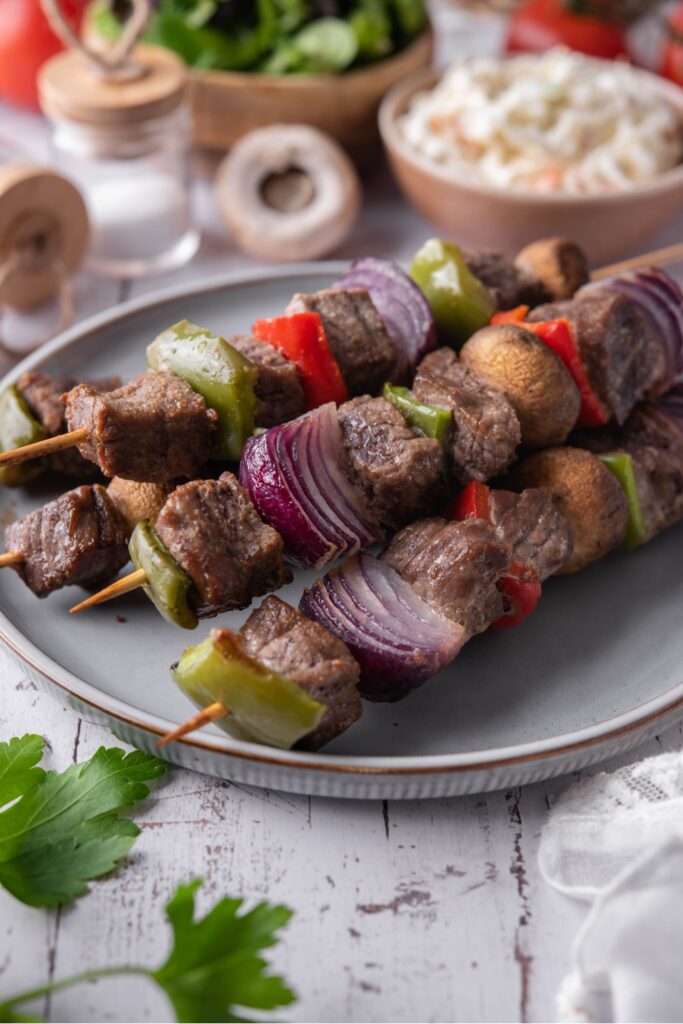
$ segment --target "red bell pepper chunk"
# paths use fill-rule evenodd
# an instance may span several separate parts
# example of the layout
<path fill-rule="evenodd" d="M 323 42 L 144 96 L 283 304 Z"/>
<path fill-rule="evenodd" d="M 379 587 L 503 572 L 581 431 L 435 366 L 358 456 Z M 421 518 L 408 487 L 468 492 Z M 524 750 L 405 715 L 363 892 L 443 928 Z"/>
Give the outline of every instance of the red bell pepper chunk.
<path fill-rule="evenodd" d="M 528 305 L 521 305 L 511 309 L 496 312 L 491 319 L 491 324 L 496 325 L 509 323 L 523 325 L 530 308 Z"/>
<path fill-rule="evenodd" d="M 516 627 L 529 615 L 534 611 L 539 601 L 542 590 L 540 581 L 534 577 L 526 578 L 522 575 L 511 574 L 501 577 L 499 583 L 504 596 L 504 601 L 506 609 L 502 616 L 493 623 L 491 628 L 503 629 Z M 516 567 L 513 563 L 510 572 L 514 573 Z"/>
<path fill-rule="evenodd" d="M 445 513 L 447 518 L 459 521 L 468 518 L 474 518 L 488 520 L 489 516 L 489 487 L 485 484 L 474 481 L 466 486 L 449 504 Z"/>
<path fill-rule="evenodd" d="M 581 398 L 581 407 L 578 422 L 578 426 L 593 427 L 605 425 L 609 420 L 609 415 L 591 386 L 584 366 L 582 362 L 570 323 L 565 318 L 541 323 L 525 323 L 525 328 L 538 335 L 543 342 L 557 354 L 567 368 L 579 391 Z"/>
<path fill-rule="evenodd" d="M 522 305 L 512 309 L 494 314 L 491 324 L 511 323 L 521 326 L 535 334 L 558 355 L 574 380 L 581 397 L 581 407 L 577 425 L 585 427 L 595 427 L 605 425 L 609 420 L 609 415 L 591 386 L 569 321 L 563 318 L 539 323 L 526 322 L 529 306 Z"/>
<path fill-rule="evenodd" d="M 535 608 L 541 596 L 541 585 L 532 569 L 514 561 L 506 574 L 500 578 L 499 584 L 504 595 L 505 613 L 492 624 L 492 628 L 511 628 L 520 624 Z M 489 520 L 490 509 L 489 502 L 490 489 L 487 485 L 477 482 L 471 482 L 450 502 L 445 513 L 448 518 L 460 521 L 467 518 Z"/>
<path fill-rule="evenodd" d="M 334 402 L 338 405 L 348 400 L 348 392 L 339 367 L 330 347 L 321 318 L 316 312 L 303 312 L 287 316 L 257 320 L 251 329 L 254 337 L 269 344 L 295 363 L 300 375 L 306 400 L 307 409 L 313 409 L 328 402 Z"/>

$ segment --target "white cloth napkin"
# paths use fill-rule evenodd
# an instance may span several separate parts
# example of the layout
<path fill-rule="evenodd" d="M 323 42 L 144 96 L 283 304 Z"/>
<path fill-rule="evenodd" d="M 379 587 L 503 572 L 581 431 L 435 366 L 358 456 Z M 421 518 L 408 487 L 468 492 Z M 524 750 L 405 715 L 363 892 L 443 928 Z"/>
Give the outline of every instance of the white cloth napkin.
<path fill-rule="evenodd" d="M 551 885 L 570 896 L 596 901 L 573 946 L 574 972 L 566 978 L 557 997 L 559 1021 L 665 1022 L 683 1022 L 683 754 L 670 752 L 608 774 L 602 773 L 571 786 L 553 806 L 541 838 L 539 861 L 542 875 Z"/>

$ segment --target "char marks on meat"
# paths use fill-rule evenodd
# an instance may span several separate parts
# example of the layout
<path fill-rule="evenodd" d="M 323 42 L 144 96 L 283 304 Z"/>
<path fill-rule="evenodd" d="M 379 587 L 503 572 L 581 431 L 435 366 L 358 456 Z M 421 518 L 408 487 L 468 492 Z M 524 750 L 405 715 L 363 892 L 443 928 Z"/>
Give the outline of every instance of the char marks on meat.
<path fill-rule="evenodd" d="M 343 732 L 361 716 L 362 704 L 358 691 L 359 667 L 345 643 L 319 624 L 303 616 L 301 612 L 274 596 L 269 596 L 250 616 L 241 629 L 239 635 L 244 652 L 265 667 L 288 678 L 302 686 L 311 698 L 325 705 L 327 710 L 320 724 L 299 743 L 300 748 L 316 749 Z"/>
<path fill-rule="evenodd" d="M 495 305 L 498 310 L 509 310 L 521 305 L 533 306 L 546 300 L 547 296 L 542 285 L 530 271 L 518 266 L 503 253 L 497 250 L 481 250 L 462 253 L 470 271 L 487 289 Z"/>
<path fill-rule="evenodd" d="M 131 480 L 160 483 L 171 480 L 195 477 L 209 457 L 212 433 L 218 416 L 184 380 L 167 372 L 144 374 L 115 391 L 102 394 L 89 385 L 80 385 L 69 392 L 66 403 L 66 411 L 69 430 L 85 428 L 89 437 L 77 447 L 84 457 L 97 464 L 106 477 L 119 476 Z"/>
<path fill-rule="evenodd" d="M 257 403 L 255 417 L 255 426 L 266 428 L 294 419 L 305 411 L 305 397 L 299 373 L 295 364 L 271 345 L 249 336 L 237 336 L 229 339 L 229 343 L 258 368 L 258 375 L 255 388 Z"/>
<path fill-rule="evenodd" d="M 338 363 L 350 396 L 379 392 L 385 381 L 391 379 L 396 360 L 394 346 L 382 320 L 367 291 L 363 289 L 351 289 L 345 290 L 332 288 L 312 294 L 296 294 L 287 308 L 286 313 L 317 312 L 321 317 L 330 347 Z"/>
<path fill-rule="evenodd" d="M 503 393 L 480 380 L 471 370 L 459 362 L 454 351 L 444 347 L 427 355 L 419 365 L 413 386 L 413 394 L 419 401 L 451 410 L 453 414 L 453 423 L 447 443 L 447 452 L 453 476 L 462 484 L 475 480 L 482 482 L 503 472 L 511 463 L 521 439 L 520 424 L 512 405 Z"/>
<path fill-rule="evenodd" d="M 627 297 L 591 286 L 571 300 L 540 306 L 530 312 L 528 320 L 538 322 L 566 317 L 572 326 L 579 350 L 593 390 L 616 422 L 622 424 L 638 401 L 661 394 L 662 382 L 668 379 L 665 351 L 655 326 L 648 321 L 635 303 Z"/>
<path fill-rule="evenodd" d="M 578 432 L 571 442 L 596 453 L 619 451 L 631 455 L 639 499 L 645 523 L 647 541 L 683 518 L 683 435 L 653 404 L 645 403 L 636 408 L 620 430 L 610 427 L 597 430 Z"/>
<path fill-rule="evenodd" d="M 398 527 L 429 512 L 443 489 L 443 451 L 439 441 L 418 434 L 409 427 L 401 413 L 386 399 L 362 396 L 343 404 L 338 410 L 351 478 L 364 494 L 368 506 L 377 520 L 387 526 Z"/>
<path fill-rule="evenodd" d="M 511 565 L 511 547 L 499 539 L 493 526 L 480 520 L 449 521 L 439 518 L 432 518 L 412 524 L 398 533 L 381 557 L 432 607 L 443 616 L 461 624 L 469 637 L 481 632 L 504 613 L 503 601 L 497 585 L 499 578 Z"/>
<path fill-rule="evenodd" d="M 248 607 L 254 598 L 279 588 L 292 580 L 292 574 L 283 561 L 283 543 L 279 534 L 261 521 L 246 491 L 231 473 L 223 473 L 218 480 L 198 480 L 180 486 L 168 498 L 158 516 L 155 528 L 162 541 L 179 564 L 191 578 L 197 593 L 197 611 L 203 618 L 225 611 Z"/>
<path fill-rule="evenodd" d="M 512 549 L 512 561 L 533 569 L 541 582 L 557 572 L 571 555 L 573 546 L 567 520 L 556 505 L 550 494 L 538 488 L 529 488 L 519 493 L 497 489 L 489 491 L 489 520 L 494 527 L 500 540 L 509 544 Z"/>
<path fill-rule="evenodd" d="M 95 485 L 77 487 L 6 527 L 4 536 L 5 550 L 22 553 L 24 562 L 14 567 L 29 588 L 41 598 L 65 586 L 79 584 L 84 587 L 95 588 L 110 580 L 129 559 L 126 530 L 103 486 Z"/>
<path fill-rule="evenodd" d="M 35 371 L 27 371 L 18 379 L 17 388 L 33 414 L 43 426 L 48 436 L 56 436 L 67 431 L 64 395 L 80 382 L 71 378 L 54 377 Z M 56 472 L 77 478 L 84 483 L 99 478 L 99 471 L 93 463 L 83 458 L 77 448 L 71 448 L 51 455 L 48 460 L 50 468 Z M 88 382 L 100 392 L 111 391 L 121 386 L 121 378 L 113 377 Z"/>

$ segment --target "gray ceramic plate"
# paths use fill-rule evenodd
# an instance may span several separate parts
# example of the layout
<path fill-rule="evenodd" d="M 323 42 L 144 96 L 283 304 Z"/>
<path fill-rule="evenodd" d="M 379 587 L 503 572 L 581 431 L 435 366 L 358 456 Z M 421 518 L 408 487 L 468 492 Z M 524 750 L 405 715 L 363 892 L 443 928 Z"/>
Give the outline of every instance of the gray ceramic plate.
<path fill-rule="evenodd" d="M 169 760 L 215 775 L 262 786 L 305 793 L 360 798 L 430 797 L 500 788 L 570 771 L 628 749 L 683 716 L 683 637 L 683 578 L 679 567 L 683 528 L 678 528 L 633 554 L 616 554 L 580 576 L 549 581 L 538 612 L 519 629 L 489 634 L 471 642 L 452 666 L 400 705 L 367 705 L 362 721 L 319 754 L 283 752 L 231 740 L 214 727 L 164 749 Z M 109 725 L 119 738 L 152 750 L 155 737 L 191 714 L 191 706 L 170 681 L 168 668 L 185 645 L 208 632 L 207 623 L 190 635 L 165 624 L 141 593 L 73 618 L 66 613 L 80 593 L 71 589 L 39 603 L 9 570 L 0 573 L 0 634 L 31 674 L 66 703 Z M 323 264 L 296 267 L 261 277 L 223 279 L 188 290 L 128 304 L 79 326 L 22 364 L 4 383 L 29 366 L 89 377 L 117 373 L 126 379 L 145 368 L 144 348 L 159 330 L 184 317 L 229 335 L 247 329 L 256 316 L 281 312 L 294 291 L 325 287 L 339 275 L 342 265 Z M 50 495 L 37 488 L 30 493 L 5 491 L 0 499 L 3 521 L 37 506 Z M 307 575 L 302 572 L 282 596 L 296 603 Z M 247 613 L 236 613 L 217 620 L 236 629 Z"/>

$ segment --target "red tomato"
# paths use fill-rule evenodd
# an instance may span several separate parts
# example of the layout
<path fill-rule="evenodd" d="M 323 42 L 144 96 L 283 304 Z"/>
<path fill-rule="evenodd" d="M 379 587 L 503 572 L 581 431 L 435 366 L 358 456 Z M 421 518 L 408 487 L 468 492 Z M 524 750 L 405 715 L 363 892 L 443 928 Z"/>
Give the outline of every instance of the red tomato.
<path fill-rule="evenodd" d="M 663 50 L 660 74 L 683 86 L 683 4 L 678 4 L 667 20 L 667 40 Z"/>
<path fill-rule="evenodd" d="M 564 0 L 528 0 L 510 17 L 505 46 L 506 52 L 544 52 L 555 45 L 563 45 L 569 48 L 598 58 L 611 59 L 627 56 L 626 42 L 623 28 L 612 22 L 573 12 Z"/>
<path fill-rule="evenodd" d="M 51 30 L 41 9 L 39 0 L 0 0 L 0 98 L 25 106 L 37 107 L 36 75 L 40 67 L 46 59 L 63 49 L 63 45 Z M 79 24 L 85 0 L 61 0 L 62 11 L 72 24 Z"/>

